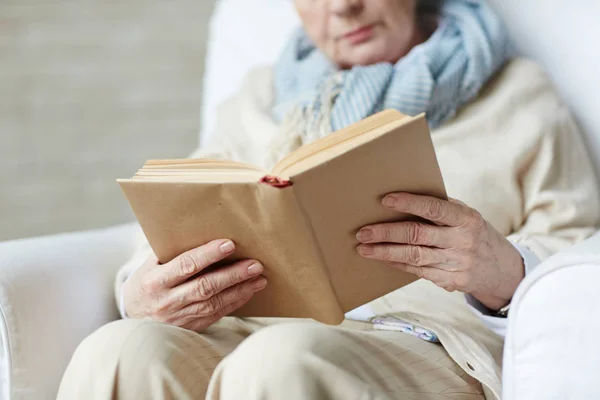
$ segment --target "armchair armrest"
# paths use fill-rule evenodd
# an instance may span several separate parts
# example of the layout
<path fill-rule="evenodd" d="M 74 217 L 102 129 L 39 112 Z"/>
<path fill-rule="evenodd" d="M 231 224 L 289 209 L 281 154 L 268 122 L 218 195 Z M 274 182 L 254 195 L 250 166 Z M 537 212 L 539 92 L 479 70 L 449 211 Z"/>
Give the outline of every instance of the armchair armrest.
<path fill-rule="evenodd" d="M 596 338 L 600 328 L 600 234 L 550 258 L 539 266 L 522 282 L 513 299 L 509 316 L 509 324 L 504 353 L 503 380 L 503 400 L 584 399 L 600 398 L 600 386 L 597 381 L 600 364 L 600 341 Z"/>
<path fill-rule="evenodd" d="M 114 303 L 113 284 L 117 269 L 133 255 L 137 225 L 129 224 L 101 230 L 11 241 L 0 243 L 0 398 L 13 399 L 55 399 L 60 380 L 73 352 L 82 339 L 102 325 L 119 317 Z"/>

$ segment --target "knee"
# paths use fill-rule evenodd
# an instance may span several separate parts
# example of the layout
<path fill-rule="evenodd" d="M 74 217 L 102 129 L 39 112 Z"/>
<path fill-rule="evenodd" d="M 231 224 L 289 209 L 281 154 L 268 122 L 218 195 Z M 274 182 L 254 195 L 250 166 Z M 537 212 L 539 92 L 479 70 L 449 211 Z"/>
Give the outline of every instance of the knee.
<path fill-rule="evenodd" d="M 298 355 L 308 353 L 322 353 L 327 347 L 325 343 L 329 342 L 337 336 L 335 330 L 330 327 L 322 325 L 310 323 L 289 323 L 283 324 L 273 325 L 260 330 L 252 335 L 247 339 L 235 350 L 234 354 L 245 355 L 262 355 L 262 358 L 274 359 L 285 358 L 290 355 Z"/>
<path fill-rule="evenodd" d="M 170 332 L 169 326 L 145 320 L 135 320 L 121 320 L 110 323 L 100 328 L 82 341 L 76 350 L 70 364 L 75 364 L 78 369 L 102 368 L 126 364 L 133 359 L 137 359 L 141 351 L 152 349 L 152 357 L 163 358 L 169 356 L 162 350 L 169 338 Z"/>
<path fill-rule="evenodd" d="M 305 384 L 312 380 L 316 382 L 319 378 L 314 372 L 315 365 L 329 364 L 335 357 L 334 353 L 339 349 L 336 344 L 340 338 L 340 333 L 330 327 L 309 323 L 291 323 L 267 327 L 250 336 L 227 358 L 222 367 L 223 377 L 229 377 L 239 382 L 248 382 L 248 384 L 260 384 L 263 380 L 265 385 L 281 382 L 290 383 L 295 379 L 301 379 Z"/>
<path fill-rule="evenodd" d="M 173 347 L 167 343 L 173 343 L 187 334 L 180 329 L 146 320 L 121 320 L 105 325 L 89 336 L 78 346 L 63 376 L 59 393 L 61 399 L 82 398 L 98 399 L 113 398 L 111 394 L 118 390 L 121 398 L 137 398 L 135 391 L 143 391 L 144 386 L 143 382 L 147 382 L 154 365 L 169 365 L 173 357 Z"/>

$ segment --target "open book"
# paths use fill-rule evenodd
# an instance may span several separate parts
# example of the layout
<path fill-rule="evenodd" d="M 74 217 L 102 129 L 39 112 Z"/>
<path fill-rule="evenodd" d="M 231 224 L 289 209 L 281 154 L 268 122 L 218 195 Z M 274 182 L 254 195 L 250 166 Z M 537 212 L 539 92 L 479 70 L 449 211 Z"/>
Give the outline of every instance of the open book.
<path fill-rule="evenodd" d="M 236 251 L 225 263 L 247 258 L 257 259 L 264 264 L 268 286 L 233 315 L 244 316 L 311 318 L 329 324 L 342 323 L 344 313 L 414 281 L 416 277 L 393 268 L 382 262 L 364 259 L 356 251 L 358 230 L 367 224 L 404 220 L 411 217 L 387 210 L 380 203 L 385 194 L 401 191 L 447 198 L 425 116 L 408 117 L 396 111 L 386 110 L 301 148 L 287 156 L 270 171 L 231 161 L 206 159 L 150 160 L 132 178 L 118 181 L 159 261 L 164 264 L 182 253 L 214 239 L 229 238 L 236 242 Z"/>

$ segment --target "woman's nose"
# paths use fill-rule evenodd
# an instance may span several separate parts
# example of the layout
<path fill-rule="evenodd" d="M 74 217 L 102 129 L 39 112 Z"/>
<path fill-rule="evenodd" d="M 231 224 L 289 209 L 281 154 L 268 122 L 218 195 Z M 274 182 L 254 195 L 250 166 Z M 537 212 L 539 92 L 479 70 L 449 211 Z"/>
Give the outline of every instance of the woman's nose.
<path fill-rule="evenodd" d="M 364 6 L 364 0 L 327 0 L 329 5 L 329 9 L 331 13 L 342 16 L 346 16 L 353 15 L 357 14 L 361 12 Z"/>

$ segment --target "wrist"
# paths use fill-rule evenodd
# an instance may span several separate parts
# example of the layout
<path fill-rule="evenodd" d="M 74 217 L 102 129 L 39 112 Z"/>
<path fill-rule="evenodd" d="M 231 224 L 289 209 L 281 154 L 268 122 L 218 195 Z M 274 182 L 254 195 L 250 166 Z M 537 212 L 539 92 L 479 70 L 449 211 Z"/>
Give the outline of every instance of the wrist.
<path fill-rule="evenodd" d="M 493 313 L 497 311 L 510 304 L 512 298 L 506 298 L 488 294 L 489 293 L 482 293 L 472 292 L 471 295 L 491 312 Z"/>
<path fill-rule="evenodd" d="M 484 291 L 475 291 L 470 294 L 489 309 L 493 311 L 497 311 L 505 307 L 510 303 L 515 292 L 520 283 L 525 278 L 525 263 L 520 253 L 511 243 L 507 241 L 508 245 L 505 260 L 500 271 L 499 283 L 494 290 Z"/>

